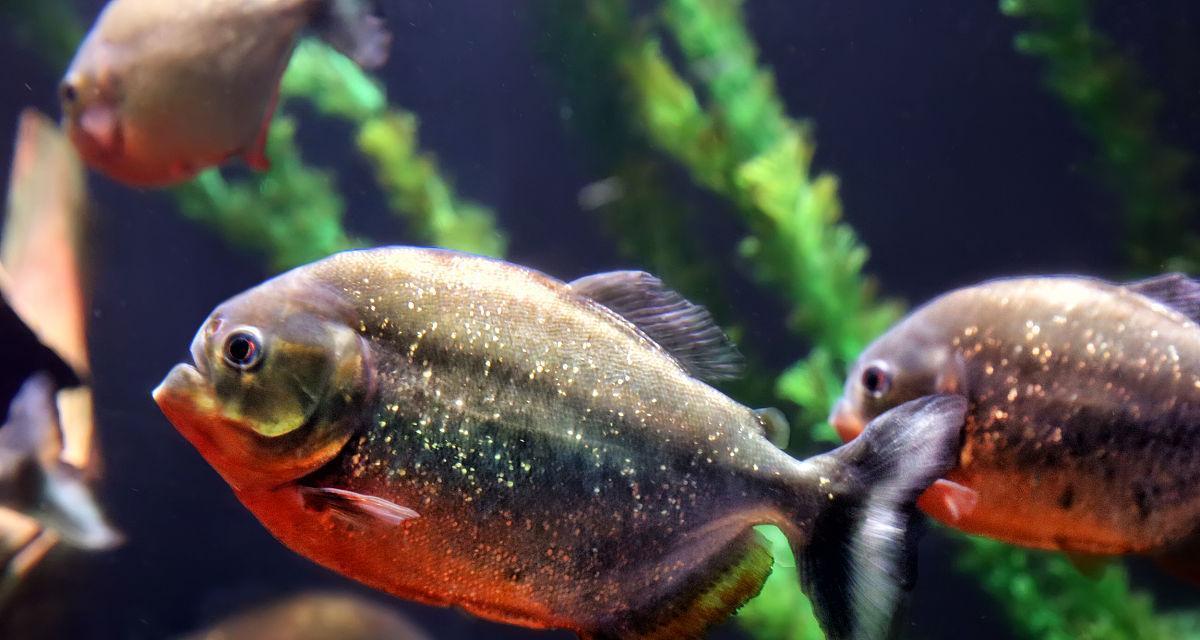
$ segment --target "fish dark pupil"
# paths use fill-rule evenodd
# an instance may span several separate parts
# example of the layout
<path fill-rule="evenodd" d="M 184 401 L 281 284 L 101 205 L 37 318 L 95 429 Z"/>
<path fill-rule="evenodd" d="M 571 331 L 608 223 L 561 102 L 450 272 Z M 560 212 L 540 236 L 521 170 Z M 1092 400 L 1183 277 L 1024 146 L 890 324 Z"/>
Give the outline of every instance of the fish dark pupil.
<path fill-rule="evenodd" d="M 863 373 L 862 382 L 863 386 L 868 392 L 877 397 L 886 393 L 890 384 L 887 374 L 878 367 L 872 366 L 866 369 Z"/>
<path fill-rule="evenodd" d="M 226 344 L 225 357 L 229 364 L 235 368 L 246 369 L 254 366 L 261 357 L 261 347 L 256 337 L 246 333 L 238 333 L 230 336 Z"/>

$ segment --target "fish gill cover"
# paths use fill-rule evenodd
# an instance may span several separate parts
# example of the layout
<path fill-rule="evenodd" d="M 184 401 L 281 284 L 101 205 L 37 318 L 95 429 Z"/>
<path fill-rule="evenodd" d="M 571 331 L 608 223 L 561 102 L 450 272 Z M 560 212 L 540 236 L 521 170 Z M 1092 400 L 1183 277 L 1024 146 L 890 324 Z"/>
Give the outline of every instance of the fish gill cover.
<path fill-rule="evenodd" d="M 793 450 L 799 452 L 835 438 L 824 420 L 857 353 L 901 314 L 902 303 L 878 297 L 875 285 L 862 272 L 868 252 L 842 217 L 836 176 L 812 168 L 815 140 L 811 124 L 789 116 L 747 26 L 740 0 L 662 0 L 639 12 L 629 0 L 540 0 L 533 4 L 544 28 L 542 46 L 559 67 L 558 83 L 577 114 L 572 125 L 587 129 L 588 113 L 615 112 L 616 131 L 594 132 L 595 163 L 614 177 L 581 195 L 581 204 L 602 216 L 619 248 L 692 298 L 707 303 L 735 336 L 746 319 L 738 316 L 699 241 L 675 185 L 664 175 L 681 169 L 699 186 L 723 199 L 744 234 L 736 260 L 789 309 L 789 328 L 812 345 L 808 356 L 784 371 L 773 371 L 761 356 L 747 352 L 751 375 L 726 387 L 742 400 L 795 407 Z M 489 208 L 460 199 L 431 156 L 419 148 L 417 116 L 389 102 L 379 82 L 324 45 L 307 40 L 298 48 L 282 83 L 283 105 L 267 140 L 273 167 L 267 172 L 233 180 L 212 169 L 173 191 L 183 214 L 220 232 L 234 246 L 259 254 L 274 272 L 371 241 L 351 235 L 343 225 L 344 202 L 330 173 L 307 165 L 295 137 L 302 122 L 288 112 L 296 101 L 310 101 L 320 115 L 347 121 L 389 204 L 404 224 L 412 241 L 496 256 L 505 254 L 506 239 Z M 1001 0 L 999 10 L 1028 28 L 1014 42 L 1018 50 L 1043 60 L 1046 86 L 1062 101 L 1081 132 L 1095 143 L 1095 170 L 1119 198 L 1125 213 L 1128 269 L 1138 274 L 1156 271 L 1162 263 L 1194 271 L 1200 254 L 1193 228 L 1195 201 L 1182 184 L 1191 158 L 1154 129 L 1157 100 L 1136 69 L 1093 24 L 1091 0 Z M 1019 549 L 996 542 L 956 534 L 960 569 L 974 576 L 1007 613 L 1014 634 L 1030 638 L 1200 638 L 1191 616 L 1156 614 L 1149 596 L 1131 589 L 1126 569 L 1112 564 L 1090 579 L 1057 554 Z M 738 622 L 757 639 L 801 639 L 821 637 L 791 569 L 778 565 L 762 594 L 739 612 Z M 17 32 L 58 66 L 66 61 L 84 31 L 69 2 L 20 0 L 0 8 Z M 787 546 L 778 532 L 769 532 L 783 555 Z"/>

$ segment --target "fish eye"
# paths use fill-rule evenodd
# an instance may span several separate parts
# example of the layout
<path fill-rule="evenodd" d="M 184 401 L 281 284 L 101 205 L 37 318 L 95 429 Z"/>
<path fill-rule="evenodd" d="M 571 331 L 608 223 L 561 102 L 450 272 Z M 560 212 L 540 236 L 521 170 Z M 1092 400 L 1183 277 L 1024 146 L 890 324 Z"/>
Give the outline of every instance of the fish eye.
<path fill-rule="evenodd" d="M 72 104 L 76 102 L 78 98 L 78 92 L 74 84 L 67 82 L 63 82 L 60 87 L 60 96 L 62 101 L 67 104 Z"/>
<path fill-rule="evenodd" d="M 261 363 L 264 353 L 260 336 L 255 331 L 248 329 L 240 329 L 230 333 L 226 339 L 223 351 L 224 360 L 230 367 L 243 371 L 249 371 Z"/>
<path fill-rule="evenodd" d="M 865 368 L 862 373 L 861 384 L 868 394 L 875 398 L 880 398 L 890 391 L 892 384 L 892 377 L 883 364 L 877 363 L 873 363 Z"/>

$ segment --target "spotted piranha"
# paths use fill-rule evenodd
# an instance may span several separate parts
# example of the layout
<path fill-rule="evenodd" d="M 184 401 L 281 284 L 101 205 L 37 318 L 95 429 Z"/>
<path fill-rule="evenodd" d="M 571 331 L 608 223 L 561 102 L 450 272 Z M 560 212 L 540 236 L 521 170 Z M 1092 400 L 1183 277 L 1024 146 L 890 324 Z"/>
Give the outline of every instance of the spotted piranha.
<path fill-rule="evenodd" d="M 751 411 L 703 382 L 736 374 L 739 358 L 708 314 L 641 271 L 605 273 L 566 283 L 506 262 L 440 250 L 389 248 L 343 253 L 281 275 L 216 307 L 192 342 L 193 364 L 177 364 L 153 395 L 168 418 L 228 482 L 241 502 L 284 544 L 318 563 L 392 594 L 428 603 L 458 606 L 483 617 L 530 627 L 571 629 L 586 638 L 695 638 L 758 592 L 772 565 L 772 556 L 752 526 L 770 523 L 788 535 L 798 559 L 802 581 L 830 638 L 877 638 L 887 635 L 897 601 L 911 581 L 910 523 L 918 494 L 954 464 L 966 404 L 958 397 L 923 398 L 879 417 L 855 443 L 801 462 L 774 445 L 787 429 L 777 411 Z"/>
<path fill-rule="evenodd" d="M 933 393 L 958 393 L 971 401 L 958 467 L 922 497 L 920 504 L 935 517 L 960 529 L 1021 545 L 1090 555 L 1153 554 L 1169 569 L 1186 576 L 1200 577 L 1200 346 L 1200 284 L 1182 275 L 1173 274 L 1124 285 L 1080 277 L 1046 277 L 997 280 L 947 293 L 915 311 L 865 350 L 846 383 L 844 395 L 831 419 L 845 440 L 858 436 L 867 421 L 910 399 Z"/>
<path fill-rule="evenodd" d="M 239 156 L 253 169 L 264 170 L 270 165 L 265 154 L 266 135 L 278 97 L 279 84 L 299 35 L 308 28 L 367 68 L 384 63 L 390 38 L 372 4 L 366 0 L 111 0 L 79 48 L 58 89 L 67 132 L 86 163 L 112 178 L 133 186 L 162 186 L 184 181 L 201 170 Z"/>

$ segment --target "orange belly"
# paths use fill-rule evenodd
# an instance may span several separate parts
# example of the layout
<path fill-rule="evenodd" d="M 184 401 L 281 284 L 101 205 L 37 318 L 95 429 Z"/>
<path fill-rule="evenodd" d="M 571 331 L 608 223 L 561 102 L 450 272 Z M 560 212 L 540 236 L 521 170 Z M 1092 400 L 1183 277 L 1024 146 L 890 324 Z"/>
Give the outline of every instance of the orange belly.
<path fill-rule="evenodd" d="M 947 525 L 972 534 L 985 536 L 1012 544 L 1035 548 L 1105 555 L 1147 551 L 1149 545 L 1140 543 L 1114 523 L 1106 521 L 1082 503 L 1064 506 L 1060 498 L 1069 481 L 1061 476 L 1043 476 L 1034 481 L 1019 474 L 983 468 L 957 468 L 946 478 L 976 491 L 978 495 L 974 508 L 965 513 L 951 514 L 938 494 L 940 489 L 936 486 L 922 496 L 921 507 L 932 517 Z"/>
<path fill-rule="evenodd" d="M 279 541 L 301 555 L 340 574 L 396 596 L 431 605 L 460 607 L 478 616 L 523 627 L 577 629 L 579 625 L 555 613 L 536 598 L 532 585 L 518 583 L 487 574 L 478 561 L 455 552 L 455 546 L 463 534 L 453 524 L 425 515 L 398 525 L 354 529 L 329 514 L 309 510 L 293 486 L 267 492 L 237 492 L 239 499 Z"/>

